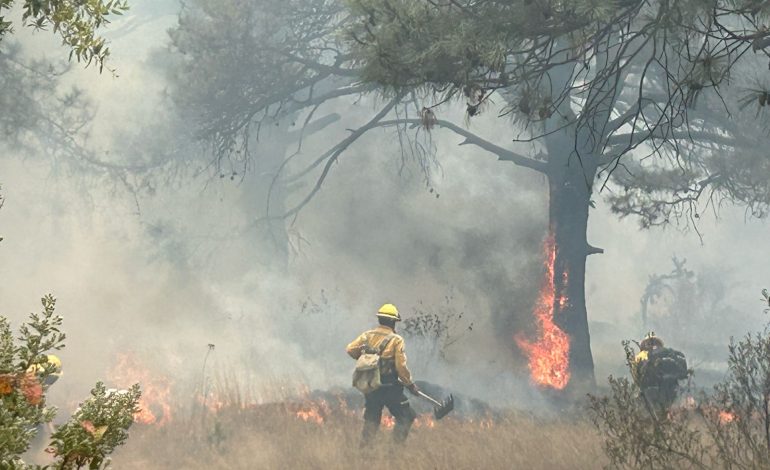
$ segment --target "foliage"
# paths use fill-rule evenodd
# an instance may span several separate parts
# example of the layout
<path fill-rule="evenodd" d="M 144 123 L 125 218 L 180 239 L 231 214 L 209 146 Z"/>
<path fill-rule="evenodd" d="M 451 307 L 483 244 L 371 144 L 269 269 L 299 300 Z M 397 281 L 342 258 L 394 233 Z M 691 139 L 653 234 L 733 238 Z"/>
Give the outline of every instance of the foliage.
<path fill-rule="evenodd" d="M 420 354 L 425 356 L 426 361 L 445 356 L 449 348 L 466 334 L 473 330 L 473 322 L 464 319 L 465 312 L 457 310 L 453 304 L 454 299 L 452 293 L 445 296 L 443 305 L 435 306 L 425 305 L 422 301 L 418 301 L 418 305 L 413 308 L 411 313 L 405 316 L 404 323 L 398 327 L 405 337 L 416 340 L 421 340 L 429 346 L 429 350 L 421 351 Z"/>
<path fill-rule="evenodd" d="M 66 66 L 58 67 L 45 61 L 30 61 L 25 59 L 18 44 L 11 43 L 0 52 L 0 67 L 3 71 L 0 75 L 0 106 L 5 110 L 0 117 L 0 139 L 14 146 L 22 147 L 26 145 L 30 134 L 38 134 L 40 143 L 46 148 L 52 145 L 53 139 L 66 147 L 83 125 L 90 117 L 80 91 L 74 89 L 66 93 L 59 93 L 58 87 L 61 75 L 68 70 Z"/>
<path fill-rule="evenodd" d="M 589 190 L 598 177 L 614 189 L 608 198 L 614 212 L 621 216 L 636 215 L 644 228 L 682 220 L 695 224 L 700 212 L 697 203 L 701 196 L 722 198 L 748 205 L 754 215 L 763 216 L 770 201 L 770 188 L 762 177 L 770 163 L 765 156 L 742 150 L 767 147 L 756 143 L 767 135 L 753 125 L 729 124 L 730 113 L 737 112 L 738 91 L 731 87 L 731 78 L 746 75 L 737 65 L 745 63 L 756 71 L 757 63 L 746 52 L 762 50 L 752 40 L 769 36 L 763 25 L 770 14 L 766 1 L 599 2 L 592 0 L 557 2 L 542 0 L 498 1 L 346 0 L 353 18 L 346 28 L 346 38 L 364 81 L 377 84 L 382 90 L 409 92 L 415 99 L 432 100 L 438 105 L 451 100 L 464 101 L 469 118 L 478 114 L 488 105 L 502 97 L 500 114 L 512 117 L 517 141 L 538 143 L 547 151 L 534 158 L 506 158 L 519 165 L 544 171 L 535 159 L 551 162 L 549 173 L 573 159 Z M 471 138 L 464 143 L 472 143 L 503 156 L 502 152 Z"/>
<path fill-rule="evenodd" d="M 612 79 L 618 67 L 625 67 L 615 61 L 632 57 L 645 46 L 637 41 L 653 41 L 677 59 L 660 64 L 677 76 L 678 86 L 695 87 L 684 93 L 719 83 L 723 77 L 724 64 L 714 60 L 702 62 L 716 53 L 729 54 L 704 41 L 704 33 L 720 30 L 708 18 L 712 11 L 709 4 L 695 1 L 675 2 L 598 2 L 587 0 L 560 2 L 526 0 L 507 2 L 485 1 L 460 1 L 456 2 L 349 0 L 350 10 L 357 20 L 348 31 L 352 48 L 362 64 L 364 79 L 393 88 L 439 86 L 449 95 L 468 95 L 468 89 L 478 88 L 484 92 L 513 86 L 526 104 L 518 103 L 517 110 L 540 121 L 557 111 L 560 102 L 573 94 L 568 90 L 562 90 L 563 83 L 542 83 L 557 67 L 556 57 L 574 64 L 587 83 L 580 85 L 571 80 L 579 94 Z M 592 112 L 584 113 L 588 118 L 599 102 L 584 103 Z M 715 9 L 722 15 L 726 6 L 719 2 Z M 702 46 L 675 50 L 686 43 Z M 548 106 L 540 112 L 541 100 L 549 100 Z M 542 99 L 533 101 L 533 93 Z"/>
<path fill-rule="evenodd" d="M 67 423 L 59 427 L 52 436 L 51 452 L 60 459 L 56 468 L 66 469 L 86 467 L 91 468 L 100 468 L 109 462 L 106 458 L 118 446 L 123 444 L 128 437 L 128 429 L 133 422 L 133 414 L 138 411 L 138 401 L 140 397 L 139 385 L 135 384 L 129 390 L 107 390 L 102 382 L 98 382 L 91 392 L 91 396 L 79 407 Z"/>
<path fill-rule="evenodd" d="M 244 172 L 255 149 L 249 147 L 250 138 L 259 136 L 261 126 L 275 123 L 284 118 L 294 120 L 298 111 L 316 106 L 328 99 L 344 94 L 351 81 L 342 65 L 344 60 L 335 32 L 338 28 L 340 7 L 337 2 L 326 0 L 256 0 L 193 0 L 184 4 L 179 16 L 179 24 L 169 32 L 176 55 L 170 62 L 171 94 L 181 112 L 192 117 L 199 139 L 210 145 L 217 163 L 228 176 Z"/>
<path fill-rule="evenodd" d="M 70 58 L 75 57 L 78 62 L 85 62 L 87 67 L 94 61 L 101 71 L 109 54 L 105 39 L 97 35 L 97 30 L 104 25 L 108 24 L 111 16 L 123 14 L 128 8 L 127 0 L 23 0 L 20 4 L 23 11 L 21 24 L 40 30 L 50 28 L 61 37 L 62 43 L 70 49 Z M 12 32 L 12 23 L 0 15 L 0 42 L 5 35 Z M 0 14 L 5 10 L 9 10 L 14 4 L 16 0 L 0 0 Z"/>
<path fill-rule="evenodd" d="M 609 377 L 610 392 L 605 396 L 589 396 L 589 408 L 594 424 L 604 439 L 604 447 L 612 468 L 706 468 L 749 469 L 768 468 L 770 460 L 770 329 L 760 333 L 749 334 L 737 342 L 731 340 L 728 350 L 728 373 L 724 380 L 716 385 L 711 393 L 687 398 L 684 405 L 665 410 L 651 410 L 645 403 L 641 392 L 636 383 L 625 378 Z M 629 349 L 626 342 L 626 353 L 631 368 Z"/>
<path fill-rule="evenodd" d="M 746 469 L 770 466 L 770 332 L 766 328 L 764 332 L 746 336 L 738 342 L 731 341 L 729 348 L 728 366 L 729 370 L 727 378 L 721 383 L 716 385 L 710 407 L 701 409 L 706 415 L 705 419 L 720 461 L 724 463 L 724 468 Z M 724 410 L 721 417 L 729 416 L 729 422 L 720 421 L 720 415 L 711 410 Z"/>
<path fill-rule="evenodd" d="M 31 440 L 43 425 L 51 422 L 58 409 L 46 405 L 47 378 L 56 372 L 54 365 L 48 362 L 46 354 L 63 348 L 66 336 L 60 329 L 63 319 L 55 313 L 55 299 L 49 294 L 41 299 L 43 310 L 40 314 L 32 313 L 29 321 L 20 326 L 18 335 L 15 339 L 6 317 L 0 317 L 0 428 L 0 468 L 31 468 L 21 460 L 20 455 L 28 450 Z M 130 390 L 118 392 L 106 391 L 102 383 L 97 383 L 89 399 L 84 402 L 69 421 L 54 432 L 51 451 L 58 457 L 52 468 L 71 469 L 86 466 L 90 468 L 105 468 L 108 463 L 104 458 L 127 439 L 127 431 L 132 423 L 140 394 L 138 385 L 133 386 Z"/>
<path fill-rule="evenodd" d="M 626 378 L 618 378 L 609 376 L 610 396 L 589 396 L 589 406 L 594 424 L 604 438 L 604 449 L 611 463 L 612 468 L 674 468 L 707 467 L 700 465 L 704 450 L 702 446 L 699 432 L 691 427 L 686 413 L 663 413 L 657 419 L 653 416 L 640 398 L 640 391 L 634 382 Z"/>
<path fill-rule="evenodd" d="M 73 86 L 64 86 L 65 76 L 73 65 L 64 61 L 53 61 L 32 59 L 25 54 L 18 42 L 7 40 L 0 47 L 0 107 L 0 145 L 14 150 L 14 154 L 29 156 L 40 155 L 47 157 L 53 172 L 70 172 L 82 177 L 86 175 L 108 175 L 114 177 L 114 181 L 127 181 L 124 174 L 129 170 L 139 175 L 148 168 L 154 168 L 157 164 L 145 155 L 133 158 L 130 164 L 121 164 L 109 154 L 89 148 L 90 128 L 96 109 L 86 90 Z M 132 157 L 144 150 L 138 145 L 128 146 L 121 154 L 129 153 Z"/>
<path fill-rule="evenodd" d="M 30 322 L 21 326 L 19 338 L 20 344 L 16 345 L 7 319 L 0 316 L 0 394 L 3 406 L 0 410 L 0 442 L 6 443 L 0 449 L 0 463 L 26 451 L 30 439 L 35 435 L 35 426 L 52 420 L 56 410 L 45 406 L 41 381 L 53 371 L 47 367 L 39 377 L 28 371 L 30 367 L 36 365 L 45 365 L 47 362 L 43 353 L 49 350 L 63 347 L 64 334 L 59 331 L 62 320 L 60 316 L 54 314 L 55 301 L 51 296 L 47 296 L 42 299 L 43 309 L 42 315 L 32 314 Z"/>

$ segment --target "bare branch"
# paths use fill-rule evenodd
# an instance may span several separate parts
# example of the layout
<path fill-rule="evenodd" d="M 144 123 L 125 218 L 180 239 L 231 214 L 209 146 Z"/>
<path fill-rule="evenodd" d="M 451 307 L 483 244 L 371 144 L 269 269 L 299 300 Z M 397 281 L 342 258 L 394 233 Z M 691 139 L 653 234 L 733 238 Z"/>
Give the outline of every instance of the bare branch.
<path fill-rule="evenodd" d="M 509 161 L 519 166 L 525 167 L 543 173 L 547 173 L 548 169 L 546 162 L 533 159 L 504 148 L 492 143 L 469 131 L 451 122 L 444 120 L 436 120 L 435 125 L 441 127 L 446 128 L 465 138 L 459 145 L 474 145 L 496 155 L 499 161 Z M 402 119 L 396 120 L 383 121 L 378 125 L 382 127 L 400 125 L 411 125 L 415 127 L 422 125 L 421 119 Z"/>
<path fill-rule="evenodd" d="M 379 127 L 378 123 L 384 117 L 397 105 L 402 96 L 399 95 L 393 99 L 375 115 L 372 119 L 362 126 L 354 130 L 351 135 L 344 139 L 320 157 L 315 160 L 311 168 L 313 168 L 326 161 L 323 170 L 314 187 L 310 192 L 299 204 L 280 216 L 281 220 L 297 215 L 312 199 L 320 189 L 327 176 L 332 166 L 343 152 L 351 145 L 367 132 L 372 129 Z M 269 202 L 268 202 L 266 218 L 270 219 L 269 208 Z"/>
<path fill-rule="evenodd" d="M 322 130 L 332 124 L 340 120 L 340 115 L 337 113 L 332 113 L 315 120 L 300 129 L 292 131 L 287 134 L 287 138 L 293 141 L 301 141 L 302 137 L 306 135 L 311 135 Z"/>

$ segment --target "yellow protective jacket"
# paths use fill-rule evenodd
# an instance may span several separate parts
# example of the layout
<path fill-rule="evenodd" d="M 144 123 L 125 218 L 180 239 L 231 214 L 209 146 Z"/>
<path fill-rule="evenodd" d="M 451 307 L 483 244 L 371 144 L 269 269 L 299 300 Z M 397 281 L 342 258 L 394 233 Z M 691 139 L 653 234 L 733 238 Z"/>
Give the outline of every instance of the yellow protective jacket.
<path fill-rule="evenodd" d="M 381 343 L 389 334 L 394 334 L 394 336 L 387 345 L 381 356 L 383 360 L 393 359 L 399 380 L 403 385 L 408 386 L 412 384 L 412 379 L 411 374 L 407 366 L 407 358 L 404 346 L 404 341 L 402 337 L 394 333 L 393 329 L 386 326 L 381 325 L 376 328 L 363 333 L 347 346 L 346 351 L 353 359 L 357 359 L 361 354 L 361 347 L 367 344 L 372 348 L 378 351 Z"/>
<path fill-rule="evenodd" d="M 649 354 L 647 350 L 641 350 L 636 354 L 634 358 L 634 362 L 632 363 L 631 372 L 635 381 L 637 385 L 641 385 L 642 378 L 642 368 L 649 358 Z"/>

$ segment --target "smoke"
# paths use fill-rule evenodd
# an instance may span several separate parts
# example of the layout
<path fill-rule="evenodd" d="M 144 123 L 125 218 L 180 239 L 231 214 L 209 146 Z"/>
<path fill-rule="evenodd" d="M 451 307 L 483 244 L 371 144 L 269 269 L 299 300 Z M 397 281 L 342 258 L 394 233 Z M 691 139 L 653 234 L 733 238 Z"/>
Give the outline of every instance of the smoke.
<path fill-rule="evenodd" d="M 72 172 L 53 173 L 45 155 L 13 155 L 0 160 L 0 179 L 7 202 L 0 213 L 0 311 L 16 325 L 39 307 L 35 300 L 48 291 L 57 296 L 69 341 L 62 353 L 66 376 L 52 390 L 52 401 L 65 405 L 84 396 L 90 384 L 106 376 L 118 353 L 131 350 L 159 372 L 195 388 L 207 375 L 237 372 L 245 384 L 259 386 L 290 381 L 320 388 L 348 385 L 351 365 L 343 346 L 374 323 L 374 312 L 381 303 L 394 302 L 407 318 L 433 313 L 448 320 L 449 335 L 436 340 L 406 336 L 414 376 L 499 403 L 531 408 L 538 400 L 512 336 L 532 327 L 531 308 L 539 287 L 542 268 L 540 246 L 547 226 L 546 181 L 471 147 L 457 147 L 455 137 L 434 130 L 438 157 L 427 182 L 418 162 L 402 162 L 393 130 L 377 130 L 349 149 L 336 165 L 321 191 L 289 227 L 294 245 L 285 272 L 253 263 L 261 251 L 272 250 L 255 237 L 254 223 L 264 209 L 253 197 L 252 179 L 220 178 L 199 170 L 204 161 L 178 150 L 194 148 L 178 128 L 163 92 L 167 86 L 151 53 L 165 47 L 165 30 L 175 19 L 166 2 L 137 1 L 130 16 L 113 24 L 112 61 L 117 77 L 75 67 L 64 82 L 87 88 L 96 113 L 89 144 L 115 160 L 142 147 L 162 149 L 188 166 L 184 171 L 151 180 L 95 178 Z M 705 245 L 690 232 L 639 232 L 632 220 L 619 221 L 601 206 L 591 214 L 589 241 L 607 253 L 589 258 L 587 292 L 599 378 L 623 364 L 619 340 L 644 333 L 637 319 L 639 300 L 650 274 L 667 271 L 673 253 L 687 258 L 695 270 L 713 265 L 711 272 L 729 272 L 734 308 L 749 312 L 767 269 L 756 252 L 768 231 L 764 223 L 744 223 L 730 210 L 719 224 L 706 223 Z M 347 131 L 343 122 L 305 141 L 302 158 L 313 159 Z M 473 129 L 508 144 L 510 124 L 488 112 L 472 120 Z M 347 119 L 370 112 L 369 101 L 330 108 Z M 30 54 L 51 48 L 49 38 L 20 36 Z M 446 111 L 450 120 L 462 122 L 462 112 Z M 730 325 L 751 330 L 753 325 L 737 320 Z M 676 347 L 675 332 L 662 332 L 672 345 Z M 709 324 L 693 324 L 693 332 L 708 330 Z M 209 343 L 215 346 L 204 370 Z"/>

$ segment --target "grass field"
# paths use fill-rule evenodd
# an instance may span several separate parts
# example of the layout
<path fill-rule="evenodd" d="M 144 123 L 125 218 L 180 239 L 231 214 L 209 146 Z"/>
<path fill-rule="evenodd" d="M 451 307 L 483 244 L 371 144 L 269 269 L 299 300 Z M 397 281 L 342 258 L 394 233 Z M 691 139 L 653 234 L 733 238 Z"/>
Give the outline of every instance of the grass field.
<path fill-rule="evenodd" d="M 294 409 L 278 404 L 229 411 L 225 409 L 193 419 L 175 420 L 163 427 L 135 424 L 128 443 L 116 452 L 113 461 L 115 469 L 285 469 L 377 469 L 381 468 L 440 469 L 582 469 L 601 468 L 605 462 L 599 437 L 590 424 L 579 419 L 545 420 L 523 414 L 507 414 L 492 422 L 487 420 L 473 421 L 449 418 L 433 423 L 426 417 L 422 417 L 403 446 L 393 446 L 390 441 L 390 429 L 384 425 L 375 444 L 363 450 L 359 448 L 359 435 L 362 424 L 359 412 L 326 416 L 321 423 L 313 416 L 301 415 Z"/>

